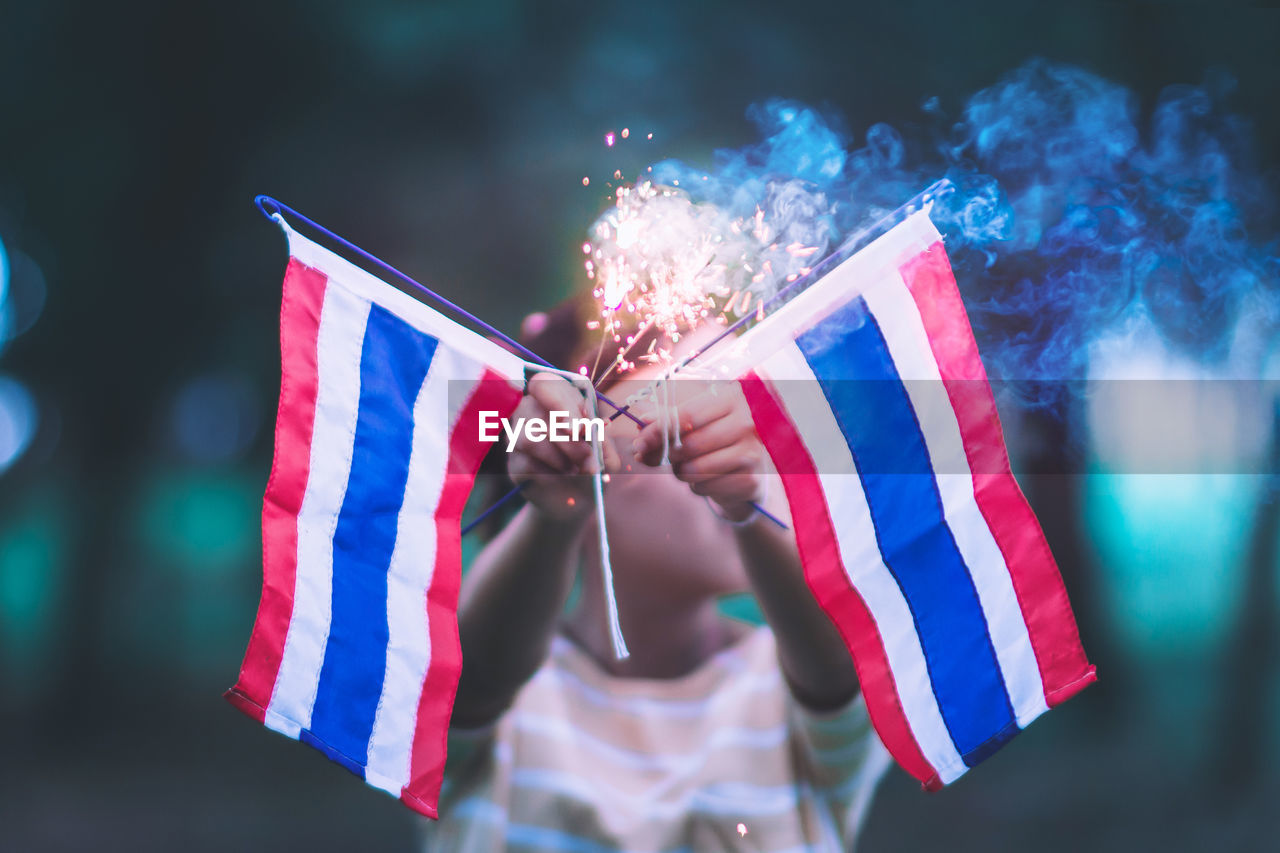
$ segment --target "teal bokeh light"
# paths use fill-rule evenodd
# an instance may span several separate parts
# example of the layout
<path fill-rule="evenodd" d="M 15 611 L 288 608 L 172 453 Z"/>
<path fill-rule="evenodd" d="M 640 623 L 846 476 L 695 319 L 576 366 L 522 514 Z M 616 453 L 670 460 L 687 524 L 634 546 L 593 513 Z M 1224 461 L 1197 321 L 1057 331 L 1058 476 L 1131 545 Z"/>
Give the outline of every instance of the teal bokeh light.
<path fill-rule="evenodd" d="M 0 658 L 6 671 L 17 675 L 25 687 L 17 699 L 30 698 L 38 691 L 44 676 L 57 668 L 49 666 L 57 649 L 58 619 L 66 583 L 69 540 L 66 515 L 60 502 L 50 494 L 37 492 L 29 496 L 22 509 L 0 524 Z"/>

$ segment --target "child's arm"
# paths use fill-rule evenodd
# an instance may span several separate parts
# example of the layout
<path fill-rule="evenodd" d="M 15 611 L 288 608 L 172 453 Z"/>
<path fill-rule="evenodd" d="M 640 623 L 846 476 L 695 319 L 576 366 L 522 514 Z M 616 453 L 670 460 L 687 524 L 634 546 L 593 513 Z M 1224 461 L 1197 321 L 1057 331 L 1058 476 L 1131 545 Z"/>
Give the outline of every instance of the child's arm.
<path fill-rule="evenodd" d="M 580 537 L 592 505 L 590 476 L 591 446 L 586 442 L 528 442 L 523 433 L 507 459 L 511 478 L 522 485 L 527 503 L 501 533 L 480 552 L 466 578 L 460 593 L 458 617 L 464 664 L 454 708 L 453 721 L 463 727 L 483 726 L 497 718 L 545 659 L 562 608 L 572 586 Z M 552 409 L 585 414 L 581 394 L 563 378 L 541 373 L 530 380 L 527 393 L 512 417 L 546 417 Z M 606 443 L 607 464 L 614 460 L 612 448 Z"/>
<path fill-rule="evenodd" d="M 859 690 L 856 674 L 847 650 L 833 624 L 815 600 L 806 583 L 793 533 L 756 514 L 754 520 L 734 527 L 738 551 L 764 614 L 776 636 L 781 667 L 795 697 L 807 706 L 821 711 L 845 706 Z M 715 394 L 700 394 L 679 403 L 680 446 L 669 445 L 669 456 L 676 477 L 689 484 L 693 492 L 714 501 L 729 521 L 749 518 L 756 512 L 750 503 L 763 499 L 767 456 L 754 427 L 746 402 L 736 384 L 724 383 Z M 659 464 L 663 445 L 662 425 L 655 422 L 646 427 L 636 439 L 636 455 L 648 465 Z"/>

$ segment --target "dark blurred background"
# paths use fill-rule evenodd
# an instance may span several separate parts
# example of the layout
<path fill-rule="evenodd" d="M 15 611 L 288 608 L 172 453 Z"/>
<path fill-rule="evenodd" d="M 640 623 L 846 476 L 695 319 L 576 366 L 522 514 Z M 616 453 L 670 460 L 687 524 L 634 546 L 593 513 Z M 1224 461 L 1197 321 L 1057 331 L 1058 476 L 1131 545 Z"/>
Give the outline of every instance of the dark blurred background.
<path fill-rule="evenodd" d="M 277 311 L 285 244 L 251 204 L 255 193 L 270 193 L 505 328 L 582 284 L 578 244 L 605 202 L 607 177 L 667 156 L 709 162 L 712 150 L 751 142 L 746 106 L 773 95 L 794 98 L 842 113 L 855 139 L 874 122 L 911 123 L 931 95 L 947 110 L 1034 55 L 1075 64 L 1132 88 L 1145 108 L 1168 83 L 1197 83 L 1215 67 L 1239 80 L 1229 106 L 1252 122 L 1264 172 L 1274 173 L 1280 151 L 1280 13 L 1269 3 L 1125 2 L 645 3 L 198 2 L 105 4 L 48 0 L 0 3 L 0 584 L 0 845 L 2 850 L 409 849 L 416 817 L 315 754 L 248 721 L 219 698 L 235 678 L 257 604 L 260 563 L 258 512 L 269 465 L 278 369 Z M 1269 478 L 1257 476 L 1141 477 L 1028 475 L 1022 479 L 1059 558 L 1101 680 L 949 791 L 925 796 L 897 769 L 884 783 L 863 836 L 863 850 L 1271 850 L 1280 831 L 1280 679 L 1276 679 L 1277 523 Z M 1050 423 L 1028 453 L 1052 453 L 1058 442 Z M 632 128 L 629 144 L 605 148 L 605 131 Z"/>

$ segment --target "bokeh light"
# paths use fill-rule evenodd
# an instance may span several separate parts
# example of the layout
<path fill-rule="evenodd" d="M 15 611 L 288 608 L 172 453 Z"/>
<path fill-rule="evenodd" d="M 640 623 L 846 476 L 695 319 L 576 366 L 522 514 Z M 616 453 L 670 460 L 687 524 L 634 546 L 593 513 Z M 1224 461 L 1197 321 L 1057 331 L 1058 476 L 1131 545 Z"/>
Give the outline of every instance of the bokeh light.
<path fill-rule="evenodd" d="M 24 689 L 13 691 L 1 705 L 20 705 L 38 699 L 38 690 L 53 672 L 49 665 L 51 653 L 56 647 L 54 637 L 59 611 L 60 598 L 65 587 L 68 550 L 67 515 L 55 494 L 47 488 L 30 495 L 22 511 L 0 523 L 0 660 L 8 671 L 20 674 Z"/>
<path fill-rule="evenodd" d="M 35 434 L 38 422 L 38 412 L 34 398 L 24 385 L 14 379 L 0 375 L 0 475 L 12 466 L 28 448 Z"/>
<path fill-rule="evenodd" d="M 203 374 L 185 383 L 175 396 L 170 409 L 169 424 L 170 436 L 178 452 L 191 461 L 206 463 L 219 463 L 234 460 L 244 453 L 257 435 L 260 427 L 261 412 L 249 380 L 238 374 L 219 372 Z"/>
<path fill-rule="evenodd" d="M 4 241 L 0 238 L 0 346 L 7 338 L 10 319 L 8 304 L 9 280 L 10 276 L 8 255 L 5 246 Z"/>
<path fill-rule="evenodd" d="M 30 329 L 35 323 L 43 311 L 46 299 L 45 277 L 39 265 L 30 257 L 22 252 L 10 249 L 0 239 L 0 353 L 4 350 L 7 343 Z"/>

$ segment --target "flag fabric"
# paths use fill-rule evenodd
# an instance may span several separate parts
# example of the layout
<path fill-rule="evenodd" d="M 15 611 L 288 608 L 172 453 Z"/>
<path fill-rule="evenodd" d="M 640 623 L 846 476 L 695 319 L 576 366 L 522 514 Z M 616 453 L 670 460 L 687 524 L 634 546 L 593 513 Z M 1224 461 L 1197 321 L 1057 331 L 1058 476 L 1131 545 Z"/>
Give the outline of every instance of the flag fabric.
<path fill-rule="evenodd" d="M 273 465 L 263 505 L 263 586 L 259 609 L 237 685 L 226 696 L 235 706 L 272 729 L 308 744 L 421 813 L 434 819 L 445 760 L 445 741 L 461 666 L 456 612 L 461 570 L 460 517 L 488 443 L 479 442 L 478 420 L 481 409 L 509 415 L 521 398 L 522 360 L 293 231 L 283 221 L 291 255 L 284 280 L 281 319 L 282 375 Z"/>
<path fill-rule="evenodd" d="M 733 344 L 716 366 L 740 381 L 761 438 L 784 484 L 808 585 L 850 649 L 876 730 L 897 762 L 931 791 L 948 784 L 1000 747 L 1038 716 L 1092 682 L 1096 676 L 1083 651 L 1064 585 L 1037 520 L 1012 475 L 995 403 L 939 233 L 925 212 L 917 213 L 842 264 Z"/>

